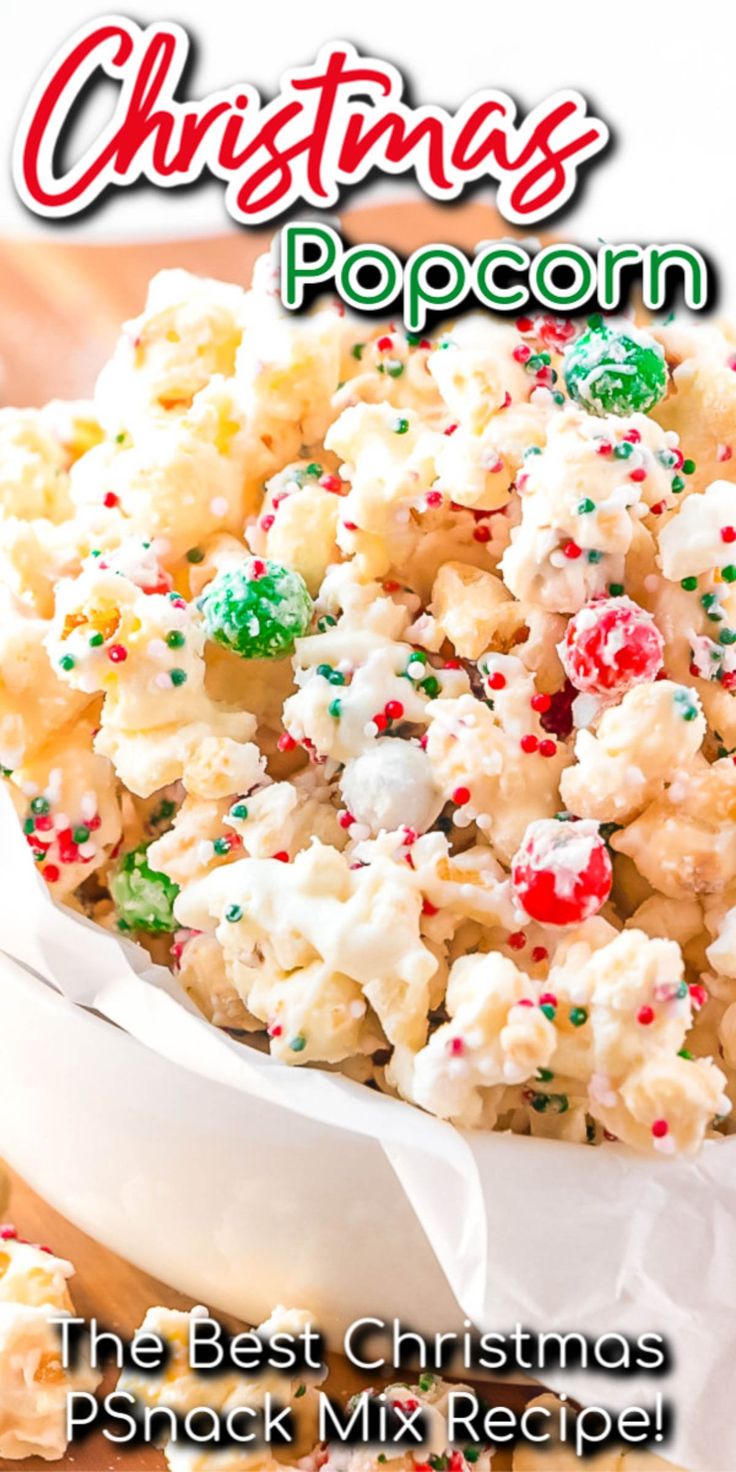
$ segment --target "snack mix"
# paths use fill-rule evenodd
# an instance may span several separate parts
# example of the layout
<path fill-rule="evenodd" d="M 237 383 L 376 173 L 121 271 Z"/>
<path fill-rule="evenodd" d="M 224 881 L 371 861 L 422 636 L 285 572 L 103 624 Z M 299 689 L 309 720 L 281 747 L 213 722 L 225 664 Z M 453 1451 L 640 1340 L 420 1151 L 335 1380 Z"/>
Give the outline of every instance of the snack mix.
<path fill-rule="evenodd" d="M 0 761 L 36 866 L 55 900 L 149 947 L 211 1022 L 290 1065 L 334 1068 L 458 1125 L 675 1154 L 729 1132 L 736 1047 L 736 335 L 718 326 L 467 316 L 424 339 L 354 319 L 329 303 L 300 316 L 282 310 L 272 258 L 262 258 L 251 290 L 167 270 L 152 281 L 143 315 L 127 324 L 89 402 L 0 411 Z"/>

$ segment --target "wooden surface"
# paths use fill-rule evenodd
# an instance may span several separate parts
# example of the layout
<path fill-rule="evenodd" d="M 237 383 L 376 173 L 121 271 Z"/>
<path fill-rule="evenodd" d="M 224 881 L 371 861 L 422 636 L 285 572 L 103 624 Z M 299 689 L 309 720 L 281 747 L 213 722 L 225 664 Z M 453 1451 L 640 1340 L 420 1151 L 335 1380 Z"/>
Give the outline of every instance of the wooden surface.
<path fill-rule="evenodd" d="M 121 246 L 97 246 L 0 240 L 0 401 L 33 406 L 54 398 L 89 397 L 97 372 L 112 351 L 122 320 L 141 311 L 148 280 L 159 268 L 176 266 L 248 284 L 253 260 L 265 247 L 271 232 L 234 233 L 205 240 Z M 11 1199 L 3 1213 L 27 1240 L 42 1242 L 73 1262 L 78 1272 L 71 1286 L 77 1311 L 87 1318 L 93 1316 L 124 1337 L 130 1337 L 151 1305 L 161 1303 L 171 1307 L 191 1307 L 191 1302 L 96 1244 L 50 1208 L 13 1176 Z M 470 249 L 476 241 L 502 233 L 495 211 L 477 203 L 445 210 L 422 202 L 411 205 L 351 212 L 345 216 L 345 233 L 357 240 L 378 240 L 406 253 L 428 240 L 439 239 Z M 62 1462 L 52 1464 L 69 1472 L 161 1472 L 166 1463 L 155 1448 L 118 1451 L 98 1434 L 68 1452 Z M 348 1393 L 366 1384 L 346 1360 L 332 1356 L 330 1386 L 332 1394 Z M 47 1468 L 49 1464 L 37 1458 L 22 1463 L 0 1459 L 1 1472 Z M 502 1399 L 520 1407 L 531 1392 L 521 1387 L 505 1386 Z M 494 1472 L 509 1466 L 502 1456 L 494 1458 Z M 114 1370 L 103 1386 L 109 1390 Z"/>

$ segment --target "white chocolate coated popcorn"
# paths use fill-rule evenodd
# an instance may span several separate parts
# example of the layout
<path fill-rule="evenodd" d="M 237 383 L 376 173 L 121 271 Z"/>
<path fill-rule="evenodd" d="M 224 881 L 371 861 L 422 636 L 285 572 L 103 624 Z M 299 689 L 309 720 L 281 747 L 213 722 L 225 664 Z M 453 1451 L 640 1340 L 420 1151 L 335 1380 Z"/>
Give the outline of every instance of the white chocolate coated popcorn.
<path fill-rule="evenodd" d="M 710 1132 L 732 1132 L 728 1092 L 736 1083 L 736 549 L 733 339 L 728 329 L 674 323 L 654 329 L 670 370 L 663 398 L 649 414 L 594 415 L 567 394 L 565 357 L 583 326 L 541 315 L 503 323 L 476 312 L 417 341 L 395 325 L 354 320 L 327 302 L 296 316 L 282 307 L 274 258 L 262 258 L 249 290 L 171 270 L 154 278 L 141 313 L 126 324 L 91 402 L 0 412 L 0 761 L 34 864 L 54 897 L 109 928 L 130 925 L 109 885 L 134 850 L 142 896 L 132 932 L 212 1023 L 294 1065 L 320 1065 L 387 1089 L 450 1122 L 600 1146 L 611 1134 L 636 1150 L 692 1153 Z M 166 884 L 178 886 L 171 934 L 150 931 Z M 280 599 L 301 585 L 304 615 L 294 638 Z M 259 636 L 273 625 L 272 659 Z"/>

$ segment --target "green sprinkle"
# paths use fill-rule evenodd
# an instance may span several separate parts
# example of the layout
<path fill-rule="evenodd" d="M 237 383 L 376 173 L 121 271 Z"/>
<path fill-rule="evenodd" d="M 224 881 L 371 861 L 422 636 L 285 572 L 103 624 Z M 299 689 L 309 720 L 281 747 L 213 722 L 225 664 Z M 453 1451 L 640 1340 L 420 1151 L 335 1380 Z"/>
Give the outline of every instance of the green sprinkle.
<path fill-rule="evenodd" d="M 227 838 L 222 836 L 217 838 L 213 842 L 213 849 L 215 853 L 220 856 L 226 855 L 230 850 L 230 844 Z"/>
<path fill-rule="evenodd" d="M 688 1061 L 693 1061 L 694 1056 L 691 1051 L 686 1048 L 684 1048 L 678 1051 L 678 1056 Z"/>
<path fill-rule="evenodd" d="M 671 483 L 671 488 L 674 494 L 680 494 L 685 487 L 685 481 L 679 476 L 673 476 Z"/>
<path fill-rule="evenodd" d="M 604 555 L 601 550 L 593 549 L 587 552 L 587 561 L 591 564 L 596 564 L 600 563 Z"/>
<path fill-rule="evenodd" d="M 74 844 L 83 844 L 90 838 L 90 829 L 85 825 L 80 825 L 73 830 L 72 836 Z"/>
<path fill-rule="evenodd" d="M 528 372 L 538 372 L 541 368 L 545 366 L 544 359 L 544 355 L 540 354 L 536 354 L 529 357 L 526 362 L 525 367 Z"/>
<path fill-rule="evenodd" d="M 49 813 L 50 809 L 50 802 L 44 797 L 40 796 L 33 798 L 30 804 L 31 812 L 37 815 L 45 815 Z"/>
<path fill-rule="evenodd" d="M 672 451 L 664 449 L 658 452 L 658 458 L 660 462 L 665 468 L 669 469 L 673 468 L 677 461 L 677 457 Z"/>
<path fill-rule="evenodd" d="M 623 441 L 614 446 L 614 457 L 620 459 L 628 459 L 633 454 L 634 450 L 633 444 L 627 441 Z"/>
<path fill-rule="evenodd" d="M 319 478 L 323 473 L 323 466 L 315 462 L 310 462 L 305 469 L 305 475 L 310 477 Z"/>
<path fill-rule="evenodd" d="M 386 371 L 390 377 L 395 379 L 401 376 L 404 371 L 404 365 L 400 361 L 396 360 L 386 364 Z"/>
<path fill-rule="evenodd" d="M 89 637 L 89 646 L 93 648 L 99 647 L 105 642 L 102 633 L 96 632 Z"/>
<path fill-rule="evenodd" d="M 625 590 L 623 584 L 617 583 L 611 583 L 608 588 L 609 594 L 613 597 L 623 596 Z"/>
<path fill-rule="evenodd" d="M 448 1464 L 447 1457 L 443 1454 L 433 1454 L 428 1457 L 428 1461 L 430 1466 L 434 1472 L 446 1472 Z"/>
<path fill-rule="evenodd" d="M 464 1450 L 464 1455 L 465 1459 L 468 1463 L 472 1464 L 478 1461 L 480 1456 L 479 1448 L 469 1447 Z"/>
<path fill-rule="evenodd" d="M 237 904 L 232 904 L 225 910 L 225 920 L 230 923 L 237 923 L 243 916 L 243 908 Z"/>
<path fill-rule="evenodd" d="M 393 427 L 393 431 L 397 434 L 403 435 L 408 432 L 410 426 L 407 418 L 403 416 L 399 416 L 394 422 Z"/>
<path fill-rule="evenodd" d="M 601 315 L 596 313 L 588 317 L 587 322 L 587 326 L 591 329 L 595 331 L 599 330 L 603 324 L 603 319 Z"/>
<path fill-rule="evenodd" d="M 189 549 L 185 554 L 187 561 L 191 564 L 200 564 L 204 559 L 204 551 L 196 546 Z"/>
<path fill-rule="evenodd" d="M 596 508 L 596 504 L 591 498 L 585 498 L 577 505 L 577 514 L 588 514 L 594 512 Z"/>
<path fill-rule="evenodd" d="M 119 432 L 115 437 L 115 443 L 121 444 L 125 441 L 126 437 L 126 432 Z"/>
<path fill-rule="evenodd" d="M 35 828 L 35 822 L 33 818 L 29 818 L 25 820 L 23 825 L 23 829 L 26 834 L 30 834 L 34 832 Z"/>
<path fill-rule="evenodd" d="M 405 339 L 408 345 L 412 347 L 416 347 L 420 343 L 421 339 L 420 334 L 407 332 L 405 335 Z"/>
<path fill-rule="evenodd" d="M 719 631 L 719 642 L 724 645 L 733 645 L 736 641 L 736 630 L 725 628 Z"/>
<path fill-rule="evenodd" d="M 248 807 L 243 803 L 235 804 L 230 811 L 230 817 L 237 820 L 245 820 L 248 816 Z"/>
<path fill-rule="evenodd" d="M 692 475 L 696 468 L 695 462 L 691 459 L 686 459 L 683 463 L 682 470 L 685 475 Z"/>
<path fill-rule="evenodd" d="M 306 1392 L 306 1385 L 301 1383 L 294 1393 L 294 1398 L 299 1398 L 303 1397 Z"/>
<path fill-rule="evenodd" d="M 365 343 L 355 343 L 351 350 L 352 357 L 358 361 L 362 359 Z"/>
<path fill-rule="evenodd" d="M 323 633 L 327 631 L 327 629 L 336 625 L 337 621 L 335 617 L 331 615 L 324 615 L 318 619 L 317 624 L 318 632 Z"/>
<path fill-rule="evenodd" d="M 329 702 L 328 710 L 328 714 L 335 719 L 339 719 L 341 715 L 342 703 L 338 697 Z"/>
<path fill-rule="evenodd" d="M 540 447 L 533 445 L 526 448 L 523 453 L 523 458 L 526 459 L 533 456 L 540 455 L 542 452 Z"/>
<path fill-rule="evenodd" d="M 430 698 L 435 698 L 439 692 L 440 688 L 439 682 L 435 676 L 430 676 L 421 682 L 420 687 Z M 733 637 L 736 639 L 736 635 Z"/>
<path fill-rule="evenodd" d="M 550 1082 L 554 1076 L 553 1071 L 550 1069 L 540 1067 L 537 1071 L 536 1076 L 537 1081 L 542 1082 Z"/>
<path fill-rule="evenodd" d="M 63 654 L 59 660 L 59 665 L 62 670 L 69 671 L 74 667 L 76 662 L 73 656 L 69 654 Z"/>
<path fill-rule="evenodd" d="M 702 607 L 706 610 L 710 610 L 717 601 L 717 595 L 711 591 L 701 595 L 700 602 Z"/>
<path fill-rule="evenodd" d="M 722 577 L 725 582 L 732 583 L 736 580 L 736 565 L 730 564 L 722 568 Z"/>
<path fill-rule="evenodd" d="M 178 687 L 184 684 L 188 678 L 186 672 L 180 668 L 175 668 L 170 671 L 170 679 L 173 686 Z"/>
<path fill-rule="evenodd" d="M 556 1016 L 556 1008 L 550 1003 L 545 1003 L 540 1006 L 542 1012 L 549 1021 L 554 1021 Z"/>
<path fill-rule="evenodd" d="M 418 1384 L 419 1388 L 422 1393 L 426 1393 L 430 1391 L 434 1383 L 434 1376 L 430 1373 L 425 1373 L 419 1376 Z"/>
<path fill-rule="evenodd" d="M 686 591 L 690 592 L 696 590 L 698 585 L 698 579 L 694 576 L 689 576 L 681 580 L 681 588 Z"/>
<path fill-rule="evenodd" d="M 553 402 L 560 406 L 564 405 L 565 401 L 565 395 L 558 390 L 553 393 Z"/>
<path fill-rule="evenodd" d="M 318 665 L 315 670 L 316 675 L 329 680 L 332 673 L 332 667 L 328 664 L 324 663 Z"/>
<path fill-rule="evenodd" d="M 576 1028 L 584 1025 L 588 1018 L 588 1012 L 586 1008 L 582 1007 L 572 1007 L 568 1014 L 571 1024 Z"/>
<path fill-rule="evenodd" d="M 297 1052 L 303 1051 L 306 1045 L 306 1039 L 303 1035 L 299 1034 L 290 1041 L 289 1046 L 292 1051 Z"/>
<path fill-rule="evenodd" d="M 166 643 L 169 648 L 174 649 L 184 647 L 186 640 L 184 634 L 177 630 L 171 630 L 166 636 Z"/>

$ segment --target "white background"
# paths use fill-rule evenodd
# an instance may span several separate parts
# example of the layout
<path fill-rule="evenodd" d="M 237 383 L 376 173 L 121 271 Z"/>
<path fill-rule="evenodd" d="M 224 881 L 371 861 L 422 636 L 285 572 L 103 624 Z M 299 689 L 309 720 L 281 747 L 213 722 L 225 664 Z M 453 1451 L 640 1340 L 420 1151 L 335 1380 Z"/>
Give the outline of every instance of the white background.
<path fill-rule="evenodd" d="M 736 307 L 736 269 L 731 263 L 736 214 L 734 163 L 735 116 L 732 95 L 736 15 L 726 0 L 700 0 L 697 5 L 676 0 L 615 0 L 593 6 L 546 0 L 451 0 L 446 6 L 415 0 L 264 0 L 259 4 L 233 0 L 137 0 L 117 7 L 140 22 L 173 18 L 188 26 L 199 40 L 199 59 L 191 85 L 196 94 L 242 79 L 271 96 L 285 67 L 310 61 L 324 41 L 339 37 L 398 64 L 413 84 L 414 100 L 456 105 L 479 86 L 502 86 L 526 109 L 559 87 L 577 86 L 617 136 L 612 150 L 588 166 L 582 199 L 557 227 L 566 238 L 657 241 L 685 239 L 710 251 L 720 269 L 724 302 Z M 29 215 L 14 195 L 8 163 L 12 139 L 24 100 L 45 62 L 76 27 L 107 9 L 77 0 L 4 0 L 0 74 L 0 231 L 20 236 L 57 229 Z M 149 190 L 109 201 L 99 214 L 72 227 L 82 236 L 111 239 L 209 232 L 228 227 L 219 184 L 179 195 Z"/>

